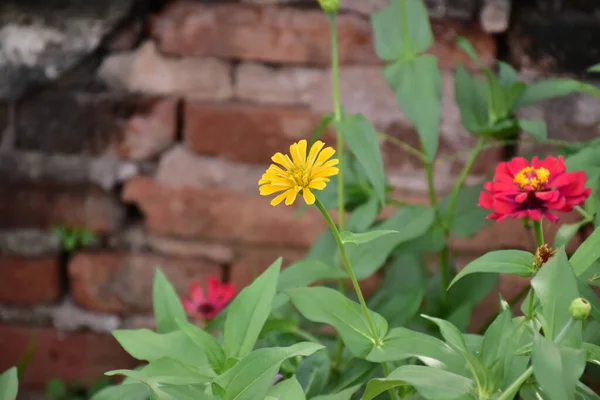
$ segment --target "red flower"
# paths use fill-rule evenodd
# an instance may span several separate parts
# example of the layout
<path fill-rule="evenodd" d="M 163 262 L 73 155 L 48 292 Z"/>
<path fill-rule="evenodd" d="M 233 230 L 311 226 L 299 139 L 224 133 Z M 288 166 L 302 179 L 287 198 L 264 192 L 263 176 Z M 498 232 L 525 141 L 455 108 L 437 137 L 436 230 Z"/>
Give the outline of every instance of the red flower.
<path fill-rule="evenodd" d="M 566 167 L 562 155 L 557 158 L 550 156 L 543 160 L 534 157 L 530 164 L 525 158 L 519 157 L 513 159 L 509 162 L 503 162 L 498 165 L 492 182 L 486 182 L 484 191 L 480 194 L 479 206 L 494 211 L 487 217 L 499 221 L 508 217 L 515 218 L 523 218 L 527 217 L 533 220 L 541 220 L 543 216 L 555 223 L 559 218 L 553 212 L 570 212 L 574 207 L 583 203 L 592 191 L 585 188 L 586 176 L 583 171 L 573 172 L 566 172 Z"/>
<path fill-rule="evenodd" d="M 182 303 L 184 308 L 191 317 L 206 320 L 211 320 L 223 309 L 234 296 L 235 291 L 233 285 L 229 283 L 222 283 L 218 277 L 208 275 L 207 280 L 208 286 L 207 295 L 205 295 L 203 287 L 197 282 L 191 284 L 189 290 L 189 298 L 183 298 Z"/>

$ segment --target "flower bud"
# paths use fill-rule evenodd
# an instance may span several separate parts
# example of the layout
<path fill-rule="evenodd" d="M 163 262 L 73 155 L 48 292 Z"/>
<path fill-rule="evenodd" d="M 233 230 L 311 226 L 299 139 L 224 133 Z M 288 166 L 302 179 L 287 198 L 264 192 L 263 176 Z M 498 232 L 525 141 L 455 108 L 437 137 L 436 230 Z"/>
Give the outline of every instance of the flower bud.
<path fill-rule="evenodd" d="M 557 251 L 546 244 L 544 244 L 538 248 L 535 254 L 534 261 L 535 267 L 539 268 L 549 260 Z"/>
<path fill-rule="evenodd" d="M 341 0 L 319 0 L 320 5 L 323 10 L 328 13 L 333 13 L 337 12 L 340 7 L 340 4 Z"/>
<path fill-rule="evenodd" d="M 569 308 L 569 312 L 572 318 L 578 320 L 583 320 L 587 319 L 589 315 L 591 310 L 591 306 L 589 302 L 585 299 L 580 297 L 575 299 L 571 304 Z"/>

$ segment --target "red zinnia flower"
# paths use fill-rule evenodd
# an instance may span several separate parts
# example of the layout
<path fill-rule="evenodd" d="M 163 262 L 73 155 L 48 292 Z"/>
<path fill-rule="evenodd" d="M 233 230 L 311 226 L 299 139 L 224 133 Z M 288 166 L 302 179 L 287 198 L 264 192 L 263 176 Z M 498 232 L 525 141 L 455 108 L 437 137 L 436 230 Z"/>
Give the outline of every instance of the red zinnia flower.
<path fill-rule="evenodd" d="M 197 282 L 191 284 L 189 290 L 189 298 L 183 298 L 182 303 L 184 308 L 191 317 L 206 320 L 211 320 L 223 309 L 234 296 L 235 291 L 233 285 L 229 283 L 222 283 L 219 278 L 212 276 L 207 276 L 207 282 L 208 286 L 207 295 L 205 295 L 203 287 Z"/>
<path fill-rule="evenodd" d="M 566 167 L 562 155 L 557 158 L 550 156 L 543 160 L 534 157 L 530 164 L 524 157 L 517 157 L 508 162 L 503 162 L 498 165 L 492 182 L 486 182 L 484 187 L 486 191 L 482 192 L 479 199 L 479 206 L 494 211 L 487 217 L 499 221 L 508 217 L 517 218 L 523 218 L 528 217 L 533 220 L 541 220 L 543 216 L 555 223 L 559 217 L 552 212 L 570 212 L 574 207 L 583 203 L 592 191 L 585 188 L 586 178 L 585 171 L 566 172 Z"/>

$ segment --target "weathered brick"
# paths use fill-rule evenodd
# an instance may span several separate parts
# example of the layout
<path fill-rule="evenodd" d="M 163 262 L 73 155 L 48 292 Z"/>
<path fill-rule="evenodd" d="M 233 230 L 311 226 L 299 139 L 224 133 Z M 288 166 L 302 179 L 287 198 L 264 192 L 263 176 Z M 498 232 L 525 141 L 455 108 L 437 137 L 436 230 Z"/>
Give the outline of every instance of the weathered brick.
<path fill-rule="evenodd" d="M 303 247 L 309 245 L 318 235 L 324 226 L 323 218 L 314 210 L 310 210 L 300 217 L 294 215 L 296 207 L 271 207 L 268 198 L 258 196 L 258 188 L 254 194 L 223 187 L 206 187 L 190 185 L 172 186 L 168 184 L 156 182 L 149 178 L 140 177 L 132 179 L 126 184 L 123 195 L 125 201 L 137 204 L 144 215 L 147 228 L 153 233 L 202 240 L 217 240 L 263 244 L 279 244 Z M 237 180 L 232 175 L 230 184 Z"/>
<path fill-rule="evenodd" d="M 171 58 L 161 55 L 152 41 L 147 41 L 134 51 L 113 55 L 106 58 L 98 71 L 98 75 L 110 87 L 117 90 L 124 90 L 132 92 L 173 96 L 183 96 L 196 99 L 216 101 L 229 99 L 232 95 L 232 84 L 230 76 L 230 65 L 213 58 Z"/>
<path fill-rule="evenodd" d="M 11 255 L 19 255 L 31 257 L 35 257 L 51 255 L 55 255 L 59 253 L 60 249 L 60 240 L 55 234 L 45 231 L 30 229 L 19 229 L 15 230 L 4 230 L 0 231 L 0 253 Z"/>
<path fill-rule="evenodd" d="M 104 95 L 67 92 L 44 92 L 30 95 L 18 104 L 17 115 L 18 126 L 16 145 L 19 149 L 66 154 L 109 155 L 139 160 L 149 158 L 169 145 L 175 139 L 176 121 L 176 101 L 172 99 L 142 98 L 138 96 Z"/>
<path fill-rule="evenodd" d="M 124 207 L 110 194 L 95 186 L 87 185 L 59 185 L 48 183 L 34 183 L 22 185 L 4 183 L 0 183 L 0 189 L 4 195 L 0 198 L 0 228 L 4 229 L 23 228 L 48 229 L 54 225 L 64 225 L 72 227 L 84 227 L 99 233 L 105 233 L 115 231 L 120 227 L 124 217 Z"/>
<path fill-rule="evenodd" d="M 260 107 L 245 105 L 208 105 L 200 103 L 187 103 L 185 107 L 185 116 L 186 122 L 184 135 L 187 148 L 200 154 L 215 155 L 222 156 L 237 161 L 259 163 L 269 163 L 272 155 L 279 151 L 287 151 L 290 144 L 299 140 L 308 139 L 321 120 L 320 115 L 305 109 L 278 107 Z M 324 138 L 328 143 L 333 143 L 333 135 Z"/>
<path fill-rule="evenodd" d="M 58 300 L 61 294 L 61 277 L 58 256 L 52 256 L 32 258 L 10 255 L 0 255 L 0 303 L 15 305 L 31 305 L 45 303 L 50 303 Z"/>
<path fill-rule="evenodd" d="M 20 382 L 21 387 L 44 388 L 49 381 L 56 378 L 69 383 L 77 382 L 91 384 L 109 370 L 135 367 L 138 362 L 134 360 L 123 350 L 115 339 L 108 335 L 89 333 L 69 333 L 59 332 L 51 328 L 31 328 L 13 325 L 0 325 L 0 372 L 17 364 L 26 351 L 31 339 L 35 337 L 35 349 L 26 369 L 24 377 Z"/>
<path fill-rule="evenodd" d="M 157 16 L 152 27 L 152 34 L 158 42 L 161 50 L 169 54 L 202 56 L 284 63 L 328 65 L 330 61 L 329 23 L 325 14 L 317 10 L 224 3 L 220 4 L 206 4 L 185 0 L 181 0 L 173 3 Z M 458 23 L 437 21 L 432 25 L 438 39 L 431 51 L 440 57 L 443 67 L 451 67 L 468 59 L 455 43 L 455 36 L 459 34 L 469 37 L 486 63 L 491 63 L 495 57 L 495 42 L 476 27 L 467 27 Z M 373 49 L 370 21 L 360 15 L 339 15 L 338 22 L 340 62 L 344 64 L 360 63 L 367 64 L 380 64 Z"/>
<path fill-rule="evenodd" d="M 152 284 L 156 268 L 160 267 L 167 277 L 173 284 L 180 295 L 184 295 L 192 281 L 204 282 L 207 275 L 214 275 L 221 276 L 221 268 L 215 263 L 196 258 L 170 257 L 161 256 L 151 253 L 92 252 L 76 254 L 69 263 L 69 277 L 74 301 L 86 309 L 102 312 L 111 312 L 123 314 L 139 312 L 149 312 L 152 308 Z"/>
<path fill-rule="evenodd" d="M 162 254 L 170 256 L 193 257 L 197 257 L 223 264 L 228 264 L 232 262 L 234 258 L 234 251 L 231 247 L 221 243 L 214 243 L 190 240 L 186 240 L 163 236 L 153 235 L 149 235 L 148 240 L 150 247 L 155 251 Z"/>

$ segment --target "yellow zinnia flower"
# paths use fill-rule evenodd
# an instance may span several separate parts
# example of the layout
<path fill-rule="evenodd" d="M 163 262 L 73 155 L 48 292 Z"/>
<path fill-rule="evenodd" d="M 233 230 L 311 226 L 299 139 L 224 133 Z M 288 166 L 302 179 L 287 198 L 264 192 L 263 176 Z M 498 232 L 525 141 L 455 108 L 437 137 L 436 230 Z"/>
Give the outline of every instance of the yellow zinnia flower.
<path fill-rule="evenodd" d="M 325 144 L 321 141 L 317 141 L 313 144 L 307 158 L 307 140 L 301 140 L 290 146 L 290 157 L 278 152 L 272 157 L 272 161 L 280 165 L 271 164 L 258 183 L 261 196 L 266 196 L 283 191 L 271 201 L 271 205 L 276 206 L 284 200 L 286 205 L 291 205 L 295 200 L 298 193 L 302 190 L 305 202 L 310 205 L 316 201 L 311 189 L 321 190 L 325 188 L 330 176 L 338 175 L 339 170 L 336 166 L 339 159 L 329 159 L 336 153 L 332 147 L 323 148 Z"/>

